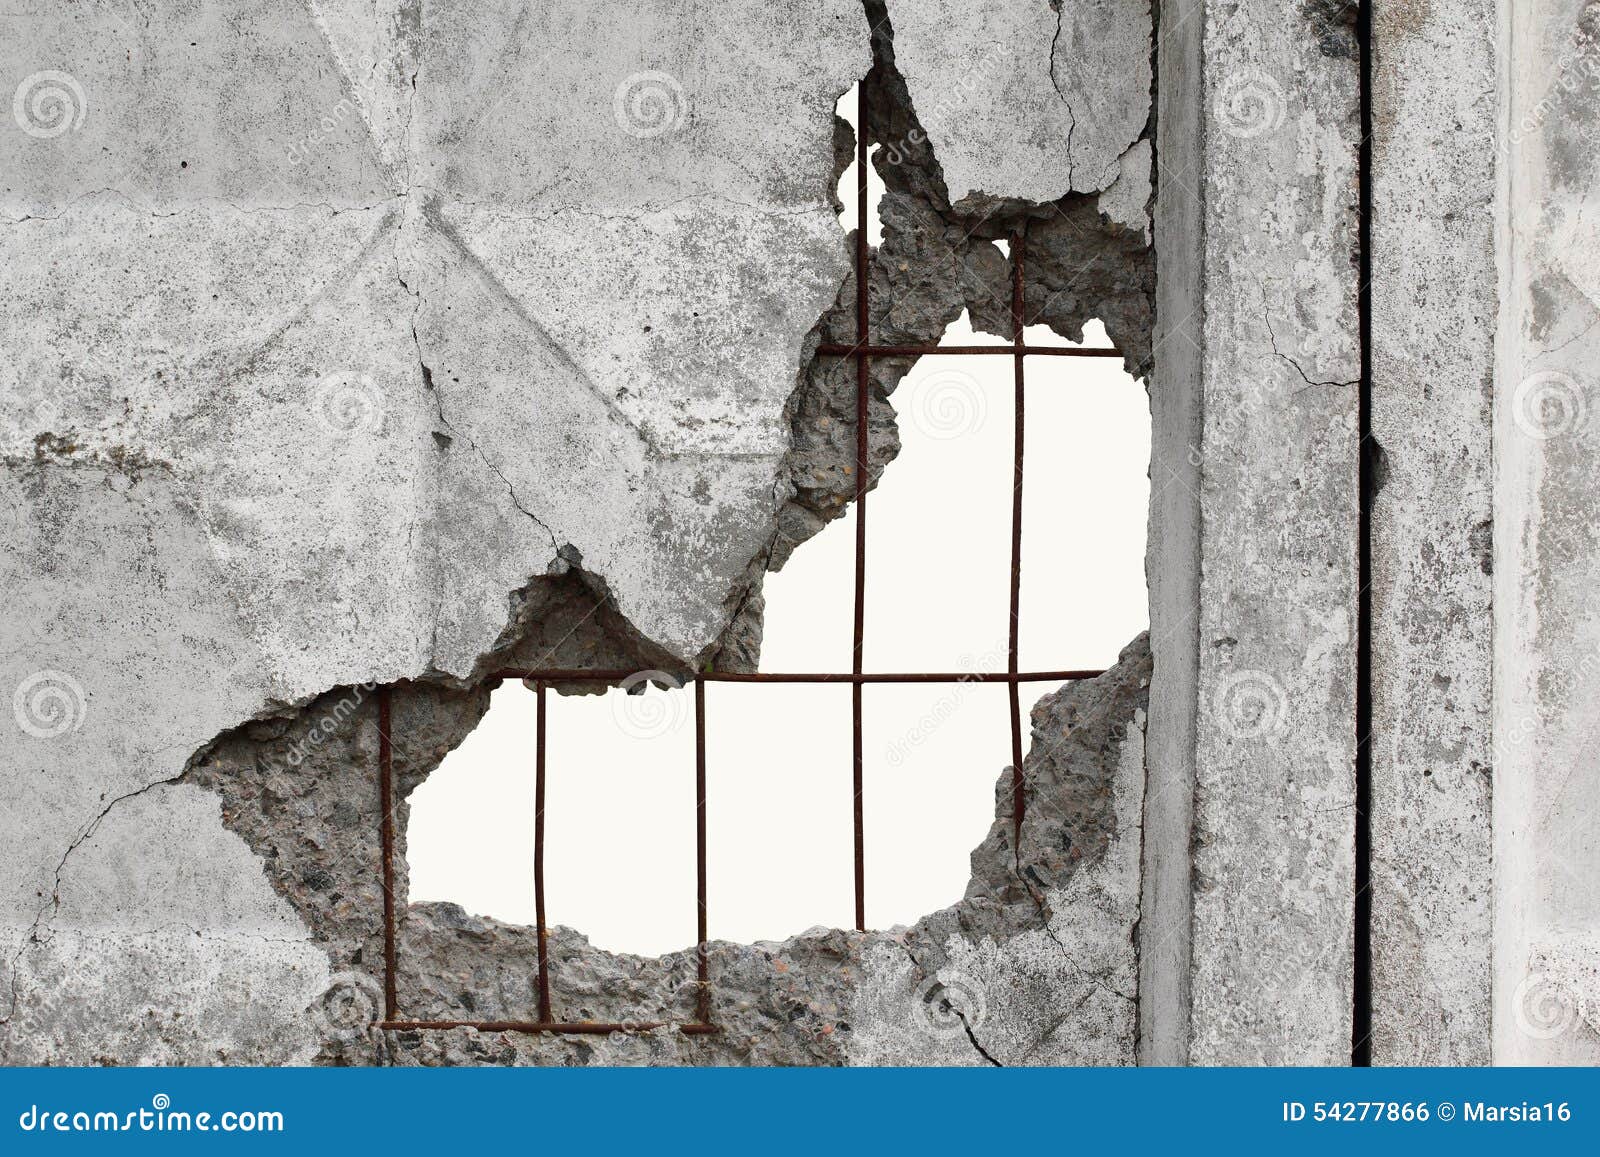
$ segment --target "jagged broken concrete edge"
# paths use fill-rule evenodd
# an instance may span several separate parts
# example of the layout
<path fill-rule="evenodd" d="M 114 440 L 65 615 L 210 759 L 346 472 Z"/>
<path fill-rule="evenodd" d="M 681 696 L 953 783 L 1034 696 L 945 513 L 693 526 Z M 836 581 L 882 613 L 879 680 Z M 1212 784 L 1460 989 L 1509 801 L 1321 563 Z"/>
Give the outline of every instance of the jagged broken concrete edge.
<path fill-rule="evenodd" d="M 342 712 L 334 696 L 319 703 L 323 719 L 339 714 L 341 727 L 320 744 L 305 745 L 306 725 L 257 724 L 229 737 L 188 773 L 185 781 L 222 794 L 224 820 L 260 856 L 270 881 L 330 953 L 338 981 L 312 1012 L 326 1030 L 320 1060 L 326 1063 L 649 1063 L 727 1064 L 986 1063 L 1129 1063 L 1134 1012 L 1134 927 L 1143 765 L 1143 723 L 1151 661 L 1143 636 L 1104 677 L 1066 685 L 1034 708 L 1032 748 L 1024 763 L 1028 808 L 1019 851 L 1014 844 L 1010 770 L 1000 779 L 991 834 L 972 855 L 973 873 L 964 899 L 908 928 L 874 933 L 816 929 L 781 943 L 707 945 L 714 1036 L 687 1037 L 672 1028 L 601 1038 L 451 1030 L 378 1032 L 370 1028 L 384 968 L 374 700 L 368 695 Z M 534 929 L 469 915 L 451 903 L 422 903 L 400 908 L 397 949 L 400 1013 L 405 1020 L 499 1022 L 538 1020 Z M 697 950 L 652 959 L 596 949 L 577 931 L 552 926 L 548 940 L 552 1008 L 560 1021 L 684 1024 L 695 1017 Z M 392 689 L 396 747 L 396 891 L 405 894 L 405 799 L 488 709 L 485 685 L 464 691 L 412 683 Z M 603 651 L 605 640 L 590 637 L 579 649 Z"/>
<path fill-rule="evenodd" d="M 589 614 L 605 621 L 607 637 L 615 666 L 672 666 L 672 658 L 654 646 L 620 615 L 605 594 L 605 578 L 585 572 L 578 557 L 557 564 L 553 576 L 541 576 L 510 596 L 512 626 L 508 626 L 492 651 L 480 657 L 471 676 L 457 677 L 430 667 L 420 678 L 447 687 L 462 688 L 474 684 L 487 666 L 497 661 L 511 636 L 517 635 L 516 621 L 520 609 L 542 602 L 551 618 L 558 618 L 548 596 L 553 592 L 565 594 L 575 607 L 590 606 Z M 905 310 L 892 320 L 878 303 L 895 295 L 890 291 L 896 279 L 886 271 L 886 255 L 892 259 L 896 242 L 915 230 L 897 226 L 892 219 L 900 207 L 886 205 L 885 215 L 889 220 L 885 248 L 874 255 L 872 295 L 875 325 L 880 334 L 904 335 L 898 339 L 920 343 L 932 342 L 954 316 L 950 308 L 973 307 L 974 320 L 981 325 L 987 306 L 968 280 L 961 300 L 928 305 L 923 316 L 915 317 Z M 747 630 L 743 644 L 735 646 L 737 622 L 747 608 L 758 617 L 760 596 L 757 585 L 763 560 L 758 554 L 747 571 L 749 586 L 731 592 L 727 601 L 734 609 L 734 623 L 711 651 L 724 655 L 724 666 L 736 670 L 741 662 L 753 666 L 759 641 L 758 628 L 753 642 Z M 885 398 L 912 363 L 907 358 L 875 367 L 872 400 L 875 421 L 873 435 L 875 467 L 870 483 L 875 484 L 881 465 L 876 462 L 879 454 L 886 463 L 895 447 L 892 409 Z M 301 696 L 291 700 L 268 698 L 242 728 L 288 722 L 314 714 L 317 704 L 331 698 L 342 701 L 354 688 L 341 688 L 319 697 Z M 161 779 L 113 799 L 101 813 L 82 829 L 62 860 L 62 867 L 76 846 L 91 837 L 113 808 L 130 796 L 179 781 L 204 779 L 194 771 L 206 764 L 227 736 L 221 735 L 195 753 L 180 776 Z M 822 333 L 828 333 L 830 320 L 837 331 L 843 321 L 853 330 L 853 315 L 847 306 L 824 318 L 807 342 L 808 353 Z M 806 387 L 818 373 L 818 359 L 812 359 L 790 404 L 797 417 L 805 407 Z M 990 232 L 998 236 L 1016 226 L 1006 215 L 1007 205 L 991 204 L 983 215 L 995 222 Z M 894 78 L 892 64 L 879 63 L 885 74 L 883 86 L 907 118 L 915 118 L 908 96 L 893 96 Z M 976 284 L 989 283 L 988 296 L 993 300 L 994 263 L 988 252 L 974 258 L 970 252 L 961 254 L 961 260 L 988 266 Z M 916 190 L 905 188 L 905 175 L 918 173 L 915 165 L 900 169 L 901 182 L 891 178 L 891 199 L 915 200 Z M 46 914 L 59 906 L 60 870 L 58 866 L 56 890 L 42 903 L 34 922 L 34 932 L 49 921 Z M 846 393 L 853 408 L 854 390 L 853 375 L 832 374 L 832 384 L 837 386 L 842 376 L 846 390 L 837 390 L 825 405 L 831 405 Z M 768 550 L 769 559 L 779 565 L 802 535 L 790 535 L 786 551 Z M 924 160 L 934 188 L 942 181 L 930 148 Z M 853 494 L 854 484 L 839 488 L 843 498 L 828 511 L 836 517 Z M 876 36 L 881 48 L 888 49 L 888 22 L 879 20 Z M 837 455 L 847 465 L 836 473 L 848 479 L 853 461 L 853 450 Z M 54 445 L 47 448 L 53 457 L 72 457 L 76 448 Z M 951 209 L 944 211 L 972 235 L 971 218 L 963 219 Z M 97 465 L 125 468 L 126 462 L 102 462 L 92 451 L 86 459 Z M 850 302 L 854 291 L 848 278 L 839 295 L 841 302 Z M 937 204 L 943 195 L 936 191 L 924 201 Z M 903 307 L 914 295 L 899 294 L 897 303 Z M 576 587 L 565 580 L 567 570 L 580 581 Z M 19 948 L 19 960 L 31 941 L 32 935 Z M 532 593 L 538 585 L 548 588 L 543 596 Z M 14 965 L 12 972 L 13 988 L 20 975 Z M 917 207 L 927 222 L 926 204 Z M 834 340 L 850 340 L 849 334 L 841 334 Z M 1027 205 L 1009 206 L 1027 212 Z M 813 534 L 820 523 L 808 527 Z M 569 665 L 585 665 L 581 660 Z M 914 175 L 909 184 L 917 184 Z"/>

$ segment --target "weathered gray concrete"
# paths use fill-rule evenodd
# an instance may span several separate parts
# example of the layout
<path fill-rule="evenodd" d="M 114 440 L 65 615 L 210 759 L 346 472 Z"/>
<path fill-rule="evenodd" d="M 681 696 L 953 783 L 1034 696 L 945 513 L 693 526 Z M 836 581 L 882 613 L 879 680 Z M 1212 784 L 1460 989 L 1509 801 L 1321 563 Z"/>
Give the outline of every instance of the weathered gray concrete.
<path fill-rule="evenodd" d="M 1198 259 L 1204 239 L 1203 203 L 1197 182 L 1204 141 L 1200 57 L 1203 26 L 1198 3 L 1161 4 L 1156 155 L 1160 178 L 1153 223 L 1158 253 L 1154 373 L 1150 392 L 1152 417 L 1151 505 L 1147 570 L 1154 663 L 1150 696 L 1140 931 L 1140 1063 L 1183 1065 L 1189 1058 L 1192 922 L 1192 857 L 1199 692 L 1200 478 L 1202 431 L 1202 359 L 1205 317 L 1203 263 Z"/>
<path fill-rule="evenodd" d="M 1494 1058 L 1499 1063 L 1600 1064 L 1600 854 L 1593 815 L 1600 788 L 1595 680 L 1600 671 L 1600 530 L 1594 517 L 1600 439 L 1594 366 L 1600 353 L 1600 239 L 1593 210 L 1600 191 L 1600 154 L 1594 147 L 1600 112 L 1600 3 L 1556 0 L 1550 4 L 1506 6 L 1507 80 L 1502 135 L 1506 224 L 1501 251 L 1503 293 L 1495 390 L 1495 533 Z"/>
<path fill-rule="evenodd" d="M 1351 5 L 1334 0 L 1040 0 L 551 5 L 428 0 L 57 5 L 21 0 L 0 20 L 0 349 L 0 692 L 12 696 L 0 746 L 0 852 L 0 1060 L 9 1063 L 1347 1063 L 1352 1045 L 1360 361 L 1357 303 L 1359 59 Z M 392 689 L 402 845 L 406 796 L 477 723 L 498 665 L 747 670 L 760 663 L 762 578 L 847 507 L 855 492 L 855 367 L 815 348 L 855 340 L 855 276 L 832 194 L 855 146 L 835 101 L 864 75 L 885 232 L 866 269 L 870 337 L 888 344 L 932 343 L 965 310 L 982 333 L 1011 337 L 1009 266 L 998 243 L 1024 235 L 1027 319 L 1073 339 L 1097 317 L 1152 389 L 1151 630 L 1107 676 L 1047 695 L 1033 715 L 1026 824 L 1014 849 L 1008 769 L 964 899 L 904 930 L 815 930 L 780 944 L 709 946 L 719 1037 L 663 1031 L 605 1039 L 375 1029 L 384 972 L 374 689 Z M 1600 549 L 1596 504 L 1600 0 L 1381 0 L 1373 6 L 1371 657 L 1373 1058 L 1379 1063 L 1600 1063 L 1600 854 L 1596 842 Z M 400 898 L 401 1013 L 446 1019 L 532 1016 L 532 931 Z M 557 1012 L 629 1022 L 691 1015 L 693 951 L 654 961 L 605 953 L 564 927 L 551 934 Z M 869 379 L 869 486 L 899 450 L 891 395 L 913 359 L 882 358 Z"/>
<path fill-rule="evenodd" d="M 1492 616 L 1492 393 L 1498 293 L 1495 244 L 1498 17 L 1489 0 L 1376 4 L 1374 38 L 1372 445 L 1378 488 L 1372 503 L 1372 1057 L 1376 1064 L 1484 1064 L 1490 1060 Z"/>
<path fill-rule="evenodd" d="M 1188 1026 L 1151 1044 L 1153 1059 L 1214 1063 L 1347 1064 L 1350 1055 L 1356 618 L 1358 331 L 1356 302 L 1358 67 L 1352 8 L 1330 18 L 1317 6 L 1246 0 L 1235 5 L 1183 4 L 1163 8 L 1161 51 L 1184 54 L 1161 69 L 1199 97 L 1195 139 L 1174 149 L 1184 168 L 1163 167 L 1160 251 L 1164 274 L 1203 292 L 1163 291 L 1162 359 L 1176 341 L 1178 365 L 1156 387 L 1199 388 L 1203 425 L 1198 447 L 1199 664 L 1196 697 L 1190 912 L 1182 911 L 1183 867 L 1172 863 L 1185 807 L 1168 802 L 1162 823 L 1167 889 L 1156 927 L 1140 937 L 1189 936 L 1189 948 L 1167 951 L 1156 966 L 1188 970 L 1162 979 L 1162 1009 L 1169 1014 L 1187 987 Z M 1152 793 L 1186 789 L 1187 755 L 1152 774 Z M 1169 205 L 1178 180 L 1201 202 L 1197 211 Z M 1172 759 L 1181 730 L 1174 727 L 1159 750 Z M 1168 686 L 1172 697 L 1190 690 L 1182 669 Z M 1155 708 L 1180 711 L 1184 705 L 1164 697 Z"/>
<path fill-rule="evenodd" d="M 978 5 L 955 0 L 887 0 L 887 11 L 894 28 L 897 65 L 944 171 L 953 204 L 986 197 L 1047 203 L 1073 192 L 1091 193 L 1106 189 L 1119 177 L 1121 158 L 1145 131 L 1152 78 L 1150 0 L 1062 0 L 996 0 Z"/>
<path fill-rule="evenodd" d="M 491 664 L 627 667 L 753 666 L 760 646 L 760 575 L 841 511 L 854 488 L 853 369 L 812 355 L 817 340 L 853 341 L 853 277 L 831 193 L 851 144 L 832 116 L 836 99 L 880 57 L 872 100 L 890 199 L 868 289 L 879 339 L 930 342 L 965 308 L 988 331 L 1010 335 L 1008 269 L 994 239 L 1029 232 L 1031 317 L 1071 336 L 1100 316 L 1139 369 L 1149 365 L 1151 296 L 1149 83 L 1112 105 L 1073 107 L 1071 173 L 1043 206 L 1015 187 L 957 208 L 893 57 L 889 22 L 854 0 L 694 6 L 470 4 L 440 0 L 208 6 L 173 1 L 130 15 L 117 5 L 21 4 L 0 15 L 0 86 L 16 97 L 0 138 L 0 385 L 8 615 L 0 674 L 16 695 L 0 785 L 9 808 L 34 817 L 0 853 L 6 903 L 0 1057 L 7 1061 L 319 1062 L 697 1060 L 1130 1063 L 1134 1053 L 1136 903 L 1148 653 L 1136 647 L 1116 676 L 1050 697 L 1038 714 L 1023 861 L 1041 891 L 1019 887 L 1005 796 L 966 901 L 904 933 L 819 932 L 784 946 L 716 946 L 736 1032 L 694 1051 L 675 1033 L 618 1042 L 372 1033 L 382 975 L 373 687 L 397 686 L 396 766 L 407 790 L 477 721 Z M 459 981 L 479 958 L 531 964 L 527 930 L 488 925 L 445 907 L 402 908 L 407 1012 L 487 1012 L 495 986 Z M 1108 74 L 1103 57 L 1148 64 L 1149 12 L 1134 3 L 1130 23 L 1063 20 L 1021 47 L 1053 83 L 1045 104 L 989 93 L 984 113 L 1037 141 L 1072 90 Z M 563 930 L 555 939 L 576 1015 L 644 1017 L 658 992 L 623 979 L 642 972 L 671 987 L 686 962 L 627 963 Z M 877 470 L 897 449 L 888 395 L 912 361 L 888 358 L 873 370 L 871 455 Z M 970 68 L 957 53 L 922 67 L 923 79 Z"/>

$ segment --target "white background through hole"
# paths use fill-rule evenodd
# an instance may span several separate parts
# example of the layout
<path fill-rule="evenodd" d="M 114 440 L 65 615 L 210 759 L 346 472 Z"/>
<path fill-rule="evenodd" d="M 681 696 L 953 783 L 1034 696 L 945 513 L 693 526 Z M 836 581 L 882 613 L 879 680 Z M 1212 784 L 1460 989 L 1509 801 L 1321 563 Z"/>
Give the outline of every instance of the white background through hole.
<path fill-rule="evenodd" d="M 923 359 L 893 395 L 904 447 L 869 498 L 866 668 L 873 671 L 1005 670 L 1007 654 L 1013 410 L 1011 358 L 936 357 Z M 1145 390 L 1114 359 L 1037 357 L 1027 364 L 1021 664 L 1027 670 L 1107 667 L 1148 621 L 1144 567 L 1151 424 Z M 546 872 L 548 919 L 578 929 L 607 949 L 653 954 L 687 948 L 695 937 L 693 690 L 650 690 L 642 696 L 549 697 Z M 711 938 L 739 941 L 784 939 L 809 927 L 853 923 L 850 697 L 848 687 L 713 684 L 707 687 L 709 927 Z M 905 924 L 958 900 L 966 887 L 969 855 L 993 822 L 995 785 L 1010 758 L 1009 717 L 1004 686 L 869 686 L 864 690 L 867 917 L 871 928 Z M 534 694 L 512 682 L 496 691 L 485 720 L 414 794 L 407 838 L 412 900 L 453 900 L 471 912 L 525 925 L 535 922 L 532 876 Z M 851 662 L 854 512 L 799 548 L 782 572 L 767 575 L 764 671 L 849 671 Z M 1004 341 L 972 333 L 964 316 L 944 337 L 948 345 Z M 841 181 L 847 226 L 853 223 L 854 170 Z M 1054 685 L 1023 685 L 1024 713 Z M 1030 344 L 1067 344 L 1043 327 L 1031 327 Z M 1110 344 L 1097 322 L 1083 335 L 1089 345 Z M 853 121 L 853 94 L 839 109 Z"/>

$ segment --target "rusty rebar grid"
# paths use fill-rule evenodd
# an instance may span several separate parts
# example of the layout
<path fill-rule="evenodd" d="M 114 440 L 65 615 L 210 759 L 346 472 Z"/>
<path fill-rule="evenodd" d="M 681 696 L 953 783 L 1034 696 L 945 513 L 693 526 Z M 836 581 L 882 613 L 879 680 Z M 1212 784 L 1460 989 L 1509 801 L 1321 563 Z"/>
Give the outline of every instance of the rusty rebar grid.
<path fill-rule="evenodd" d="M 1124 358 L 1118 348 L 1029 345 L 1025 339 L 1025 236 L 1019 232 L 1010 238 L 1012 336 L 1008 345 L 872 345 L 870 335 L 867 93 L 865 80 L 858 95 L 855 345 L 821 344 L 817 353 L 856 361 L 854 617 L 851 673 L 702 671 L 693 675 L 696 761 L 695 786 L 697 873 L 695 1021 L 614 1023 L 556 1021 L 551 1008 L 543 863 L 546 769 L 547 687 L 563 683 L 621 683 L 639 672 L 619 669 L 506 668 L 489 675 L 490 685 L 516 678 L 531 684 L 537 695 L 535 848 L 534 855 L 538 957 L 538 1021 L 401 1020 L 396 987 L 392 755 L 389 687 L 382 688 L 379 699 L 385 934 L 385 1018 L 377 1027 L 397 1031 L 465 1028 L 501 1032 L 595 1035 L 674 1028 L 689 1036 L 720 1032 L 711 1020 L 707 891 L 705 684 L 709 683 L 848 684 L 852 688 L 853 838 L 856 929 L 865 932 L 865 864 L 863 687 L 868 684 L 999 683 L 1008 687 L 1011 733 L 1014 853 L 1020 863 L 1021 832 L 1026 813 L 1026 787 L 1023 766 L 1020 685 L 1024 683 L 1085 681 L 1105 674 L 1099 669 L 1020 671 L 1020 610 L 1025 432 L 1026 358 L 1037 356 Z M 1005 672 L 868 672 L 864 670 L 866 537 L 870 462 L 869 445 L 870 364 L 873 357 L 1010 356 L 1014 365 L 1013 489 L 1007 668 Z"/>

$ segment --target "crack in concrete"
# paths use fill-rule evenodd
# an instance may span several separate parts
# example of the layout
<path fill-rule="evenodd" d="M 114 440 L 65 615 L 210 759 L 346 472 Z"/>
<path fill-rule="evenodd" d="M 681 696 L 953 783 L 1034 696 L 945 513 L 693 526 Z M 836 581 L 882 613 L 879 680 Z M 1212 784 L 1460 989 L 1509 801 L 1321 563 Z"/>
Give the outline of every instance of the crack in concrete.
<path fill-rule="evenodd" d="M 1078 114 L 1069 96 L 1062 88 L 1056 77 L 1055 66 L 1057 49 L 1063 28 L 1065 0 L 1057 0 L 1054 6 L 1056 13 L 1056 28 L 1051 41 L 1047 59 L 1047 74 L 1052 86 L 1066 107 L 1070 118 L 1067 128 L 1066 155 L 1067 159 L 1067 183 L 1069 189 L 1076 189 L 1072 146 L 1073 138 L 1078 120 Z"/>
<path fill-rule="evenodd" d="M 1325 381 L 1312 379 L 1296 359 L 1282 351 L 1278 344 L 1270 313 L 1265 309 L 1266 293 L 1264 284 L 1258 282 L 1263 298 L 1263 311 L 1262 316 L 1269 335 L 1269 342 L 1275 355 L 1292 366 L 1305 384 L 1305 387 L 1356 387 L 1360 385 L 1360 377 L 1350 380 L 1331 380 Z"/>
<path fill-rule="evenodd" d="M 48 927 L 46 913 L 52 920 L 60 905 L 60 890 L 66 865 L 73 853 L 92 836 L 112 810 L 125 801 L 139 796 L 156 787 L 176 783 L 183 775 L 187 767 L 174 776 L 154 781 L 142 787 L 113 799 L 85 826 L 64 851 L 54 871 L 51 894 L 39 908 L 11 963 L 10 1007 L 0 1024 L 7 1023 L 15 1016 L 20 996 L 19 988 L 20 964 L 30 945 L 44 942 L 39 939 L 40 926 Z"/>

